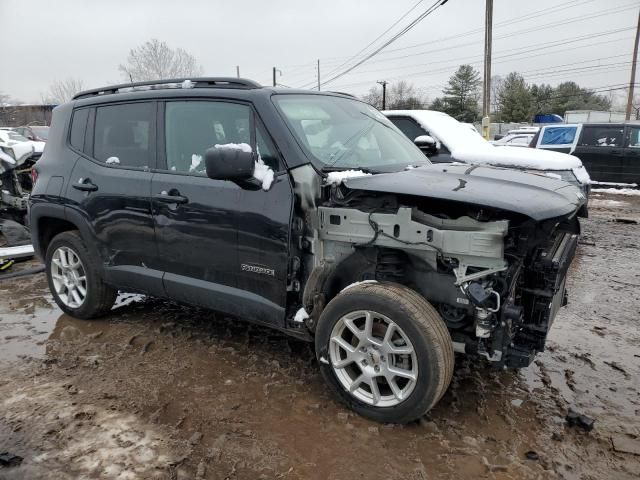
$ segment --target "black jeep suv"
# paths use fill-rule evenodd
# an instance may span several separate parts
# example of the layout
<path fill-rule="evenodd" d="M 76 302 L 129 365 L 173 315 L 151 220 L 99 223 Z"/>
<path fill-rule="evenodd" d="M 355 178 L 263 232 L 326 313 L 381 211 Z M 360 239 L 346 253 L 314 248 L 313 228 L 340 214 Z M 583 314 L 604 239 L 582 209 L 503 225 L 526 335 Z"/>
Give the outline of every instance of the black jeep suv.
<path fill-rule="evenodd" d="M 442 397 L 451 380 L 455 351 L 487 360 L 499 368 L 527 366 L 544 346 L 548 330 L 565 299 L 565 277 L 576 248 L 579 229 L 576 213 L 585 201 L 579 190 L 563 181 L 507 169 L 458 164 L 433 164 L 378 110 L 347 95 L 267 88 L 245 79 L 205 78 L 122 85 L 84 92 L 55 109 L 47 149 L 36 165 L 37 178 L 29 204 L 34 248 L 45 261 L 49 286 L 59 307 L 72 316 L 89 319 L 110 311 L 119 290 L 138 292 L 205 307 L 266 325 L 314 343 L 320 368 L 332 391 L 354 410 L 379 421 L 406 422 L 423 415 Z"/>

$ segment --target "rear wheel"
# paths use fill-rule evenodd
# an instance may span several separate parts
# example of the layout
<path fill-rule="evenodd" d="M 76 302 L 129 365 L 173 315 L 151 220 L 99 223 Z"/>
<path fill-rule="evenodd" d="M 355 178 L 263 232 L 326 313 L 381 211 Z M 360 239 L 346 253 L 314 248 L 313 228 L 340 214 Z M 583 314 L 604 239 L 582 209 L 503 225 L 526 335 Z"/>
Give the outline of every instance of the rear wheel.
<path fill-rule="evenodd" d="M 380 422 L 406 423 L 423 415 L 443 396 L 451 380 L 454 358 L 452 343 L 446 326 L 434 308 L 419 294 L 401 285 L 381 283 L 368 283 L 352 287 L 340 294 L 331 301 L 321 315 L 316 333 L 316 349 L 322 375 L 339 398 L 358 413 Z"/>
<path fill-rule="evenodd" d="M 97 317 L 109 311 L 113 305 L 118 292 L 105 284 L 102 280 L 97 260 L 91 256 L 82 239 L 76 230 L 58 234 L 48 246 L 46 256 L 46 271 L 48 283 L 54 299 L 60 308 L 66 313 L 77 318 L 88 319 Z"/>

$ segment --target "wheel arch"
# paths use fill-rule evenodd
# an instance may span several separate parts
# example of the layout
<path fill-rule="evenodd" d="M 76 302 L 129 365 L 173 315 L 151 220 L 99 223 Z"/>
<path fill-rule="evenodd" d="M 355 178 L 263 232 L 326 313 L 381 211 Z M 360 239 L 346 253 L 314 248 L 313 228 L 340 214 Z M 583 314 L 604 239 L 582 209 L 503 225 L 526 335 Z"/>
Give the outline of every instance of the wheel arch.
<path fill-rule="evenodd" d="M 324 262 L 315 267 L 309 275 L 306 281 L 303 294 L 303 306 L 310 315 L 309 327 L 313 332 L 320 315 L 328 303 L 343 290 L 351 284 L 362 281 L 391 281 L 411 288 L 423 297 L 425 293 L 415 289 L 406 281 L 414 276 L 408 273 L 416 267 L 419 259 L 402 250 L 375 246 L 364 248 L 358 248 L 351 254 L 343 258 L 338 263 Z M 385 255 L 394 255 L 403 257 L 407 261 L 402 264 L 407 269 L 403 278 L 390 276 L 380 271 L 381 259 Z"/>

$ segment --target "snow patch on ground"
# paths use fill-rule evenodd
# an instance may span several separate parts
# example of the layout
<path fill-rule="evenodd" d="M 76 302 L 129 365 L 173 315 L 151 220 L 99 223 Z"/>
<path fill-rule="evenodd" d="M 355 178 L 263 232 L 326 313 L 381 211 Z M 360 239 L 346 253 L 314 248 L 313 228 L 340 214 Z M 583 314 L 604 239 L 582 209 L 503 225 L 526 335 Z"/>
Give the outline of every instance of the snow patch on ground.
<path fill-rule="evenodd" d="M 624 201 L 605 199 L 601 199 L 597 198 L 589 200 L 589 206 L 592 208 L 620 207 L 629 205 L 629 203 Z"/>
<path fill-rule="evenodd" d="M 625 183 L 607 182 L 593 181 L 592 179 L 591 184 L 594 185 L 599 185 L 612 186 L 633 188 L 637 188 L 639 184 L 635 183 Z"/>
<path fill-rule="evenodd" d="M 612 188 L 595 188 L 590 190 L 593 193 L 602 193 L 620 195 L 636 196 L 640 196 L 640 189 L 624 188 L 620 189 Z"/>
<path fill-rule="evenodd" d="M 373 283 L 379 283 L 375 280 L 362 280 L 364 281 L 355 282 L 347 286 L 341 290 L 341 293 L 353 287 L 364 284 Z"/>
<path fill-rule="evenodd" d="M 326 182 L 327 185 L 335 184 L 337 185 L 342 184 L 345 179 L 351 178 L 372 175 L 361 170 L 347 170 L 345 171 L 341 171 L 331 172 L 327 175 Z"/>
<path fill-rule="evenodd" d="M 299 309 L 294 317 L 294 322 L 304 323 L 303 322 L 310 317 L 309 316 L 309 315 L 303 307 Z"/>

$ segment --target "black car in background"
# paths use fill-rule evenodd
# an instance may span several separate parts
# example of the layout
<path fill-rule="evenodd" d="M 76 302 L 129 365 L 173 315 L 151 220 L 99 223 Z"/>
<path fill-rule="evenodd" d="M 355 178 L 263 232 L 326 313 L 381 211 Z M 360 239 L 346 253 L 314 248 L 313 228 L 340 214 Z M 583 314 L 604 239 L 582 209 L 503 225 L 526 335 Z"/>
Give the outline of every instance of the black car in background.
<path fill-rule="evenodd" d="M 591 123 L 587 124 L 563 124 L 543 126 L 530 142 L 530 147 L 572 154 L 579 157 L 590 176 L 592 181 L 631 184 L 640 184 L 640 123 Z"/>

